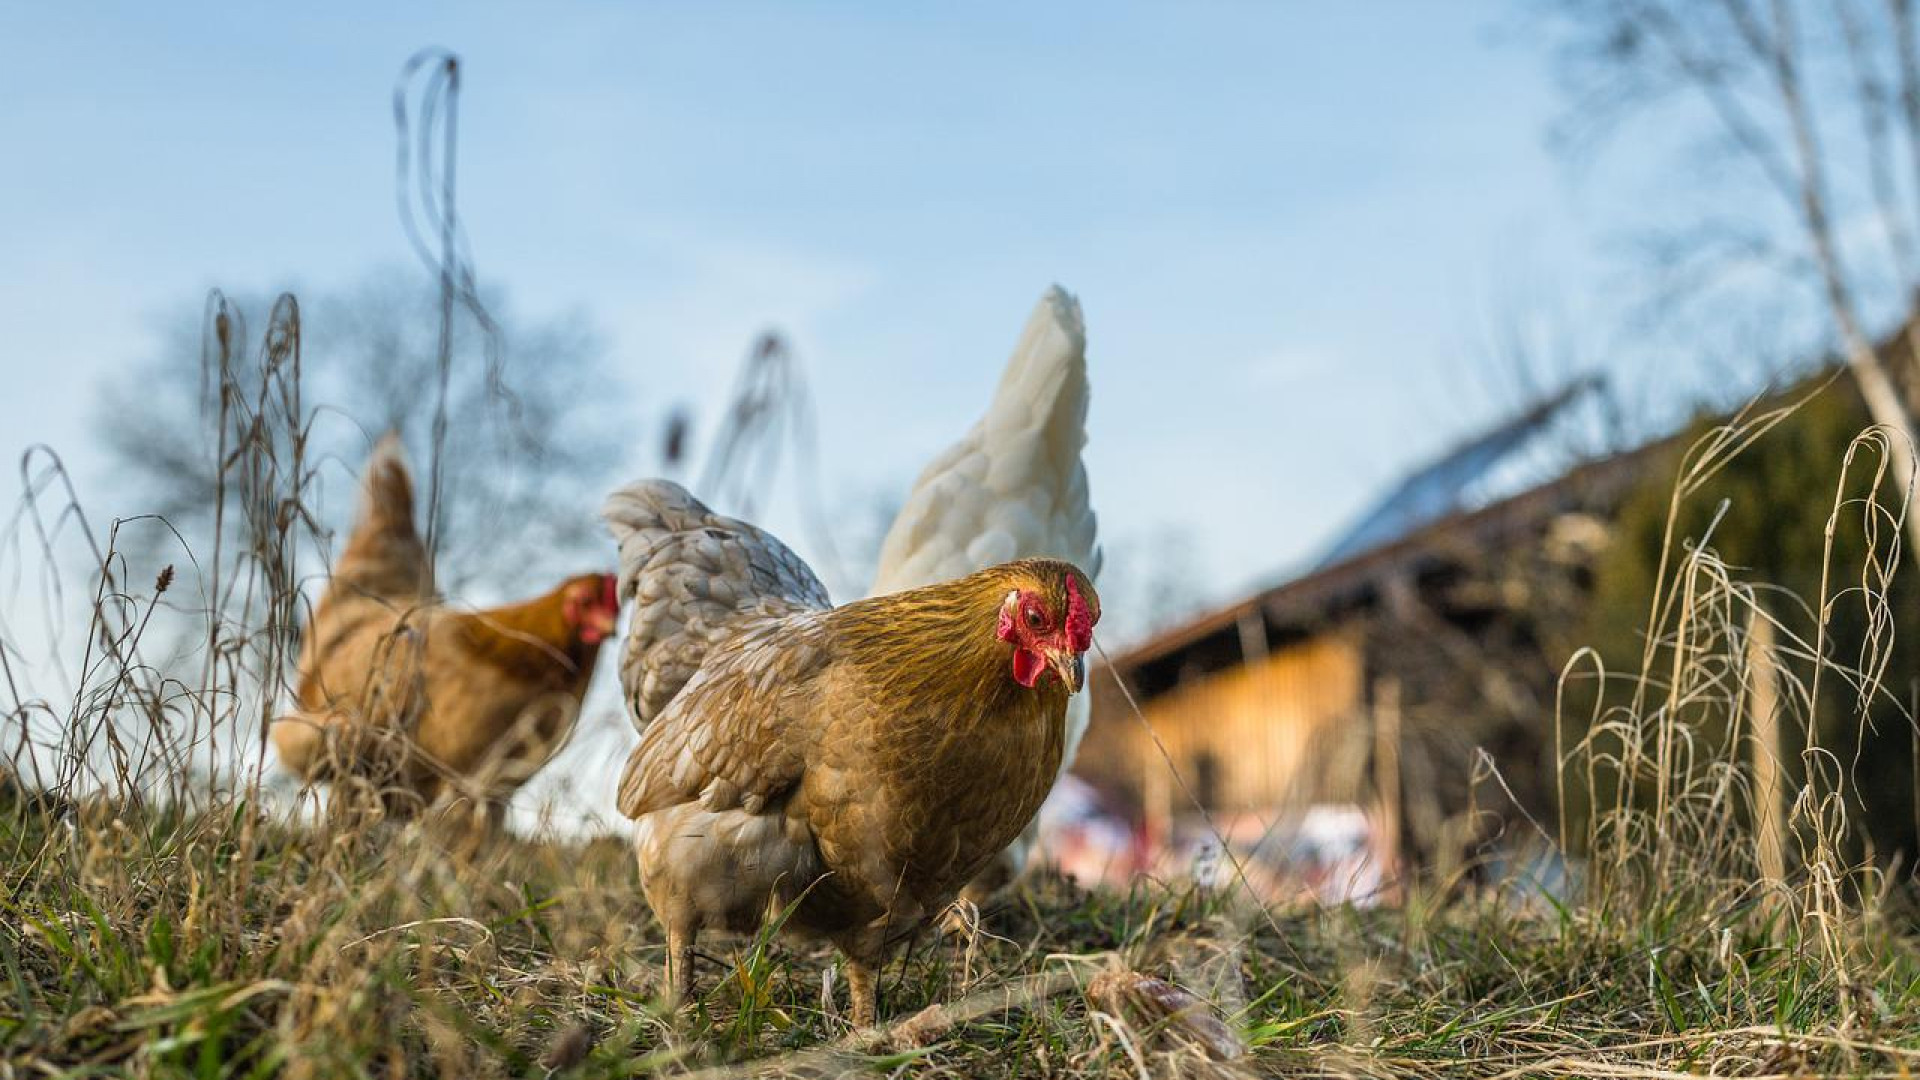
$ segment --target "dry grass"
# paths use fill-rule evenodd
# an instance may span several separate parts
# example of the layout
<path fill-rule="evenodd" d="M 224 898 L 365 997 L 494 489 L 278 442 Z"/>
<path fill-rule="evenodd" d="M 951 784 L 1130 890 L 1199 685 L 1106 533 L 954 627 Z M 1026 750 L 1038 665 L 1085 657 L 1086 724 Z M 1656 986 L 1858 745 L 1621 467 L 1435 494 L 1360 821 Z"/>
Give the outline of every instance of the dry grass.
<path fill-rule="evenodd" d="M 216 302 L 209 341 L 225 483 L 240 493 L 213 549 L 173 582 L 135 573 L 115 550 L 118 523 L 89 557 L 94 588 L 80 673 L 58 694 L 32 694 L 2 641 L 0 668 L 19 769 L 0 794 L 0 1076 L 618 1076 L 714 1069 L 970 1076 L 1221 1075 L 1437 1076 L 1904 1075 L 1920 1067 L 1920 952 L 1903 889 L 1843 856 L 1845 767 L 1819 746 L 1786 747 L 1808 763 L 1801 787 L 1782 792 L 1781 859 L 1766 858 L 1752 833 L 1753 765 L 1742 753 L 1702 754 L 1701 728 L 1756 700 L 1756 594 L 1701 543 L 1671 537 L 1667 587 L 1650 601 L 1648 646 L 1630 698 L 1562 749 L 1563 779 L 1607 794 L 1584 835 L 1561 841 L 1591 855 L 1575 898 L 1419 884 L 1398 910 L 1254 910 L 1238 891 L 1144 882 L 1128 893 L 1084 892 L 1059 879 L 1035 879 L 969 937 L 921 942 L 886 973 L 882 1009 L 903 1018 L 937 1002 L 971 1002 L 918 1025 L 917 1039 L 861 1039 L 848 1031 L 829 954 L 763 938 L 731 944 L 700 966 L 701 1000 L 685 1015 L 663 1013 L 655 991 L 661 944 L 622 844 L 537 837 L 458 859 L 431 827 L 355 817 L 305 798 L 292 808 L 266 788 L 260 729 L 283 689 L 312 541 L 295 304 L 287 301 L 248 367 Z M 1208 1001 L 1248 1053 L 1225 1061 L 1163 1024 L 1077 991 L 1116 968 L 1160 975 Z M 1886 694 L 1884 664 L 1784 638 L 1765 673 L 1782 710 L 1811 709 L 1813 680 L 1844 679 L 1862 695 Z M 1834 525 L 1872 532 L 1870 566 L 1829 568 L 1838 595 L 1870 606 L 1897 565 L 1902 499 L 1839 503 Z M 83 520 L 52 457 L 37 457 L 33 501 L 16 527 L 56 545 L 59 520 Z M 1774 419 L 1761 415 L 1723 431 L 1690 464 L 1675 503 Z M 1869 433 L 1849 465 L 1872 470 L 1884 456 Z M 1592 669 L 1583 656 L 1569 664 L 1569 686 Z M 170 621 L 179 638 L 150 641 Z"/>
<path fill-rule="evenodd" d="M 915 1061 L 916 1069 L 965 1076 L 1126 1075 L 1149 1072 L 1404 1076 L 1895 1073 L 1920 1064 L 1920 968 L 1911 939 L 1883 918 L 1805 933 L 1752 896 L 1691 892 L 1629 912 L 1589 906 L 1524 910 L 1487 896 L 1394 912 L 1298 911 L 1252 920 L 1228 898 L 1145 884 L 1128 895 L 1086 894 L 1057 879 L 1035 882 L 974 941 L 927 941 L 889 971 L 883 1001 L 894 1017 L 1036 976 L 1063 972 L 1076 987 L 1115 966 L 1159 972 L 1220 1004 L 1226 1021 L 1254 1048 L 1245 1060 L 1222 1065 L 1143 1026 L 1096 1012 L 1073 991 L 943 1031 L 933 1046 L 866 1046 L 831 1056 L 779 1057 L 848 1038 L 846 1022 L 821 989 L 833 970 L 827 953 L 743 940 L 702 966 L 702 999 L 686 1017 L 663 1013 L 654 994 L 661 938 L 633 887 L 630 858 L 618 842 L 511 844 L 471 866 L 447 857 L 419 826 L 346 831 L 290 827 L 243 802 L 182 818 L 105 803 L 57 809 L 16 797 L 0 828 L 8 852 L 1 1035 L 13 1075 L 529 1075 L 553 1065 L 570 1077 L 672 1072 L 772 1057 L 788 1066 Z M 1827 929 L 1849 943 L 1836 963 Z"/>

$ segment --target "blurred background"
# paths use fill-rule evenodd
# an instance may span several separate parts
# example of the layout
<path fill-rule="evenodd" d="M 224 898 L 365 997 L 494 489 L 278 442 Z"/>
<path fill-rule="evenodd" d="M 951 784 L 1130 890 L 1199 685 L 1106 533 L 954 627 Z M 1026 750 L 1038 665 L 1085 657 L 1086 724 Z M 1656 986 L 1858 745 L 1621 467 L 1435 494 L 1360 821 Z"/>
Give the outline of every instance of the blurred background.
<path fill-rule="evenodd" d="M 1083 303 L 1092 398 L 1085 455 L 1104 554 L 1102 643 L 1159 740 L 1108 680 L 1080 766 L 1048 810 L 1049 849 L 1083 879 L 1206 859 L 1223 839 L 1271 865 L 1274 888 L 1369 896 L 1407 860 L 1524 860 L 1514 839 L 1563 829 L 1552 785 L 1560 671 L 1581 644 L 1638 661 L 1682 450 L 1747 403 L 1821 396 L 1730 474 L 1743 498 L 1702 491 L 1678 530 L 1797 596 L 1821 589 L 1822 535 L 1855 433 L 1888 422 L 1915 383 L 1905 342 L 1920 221 L 1920 104 L 1906 4 L 1525 3 L 884 8 L 866 5 L 409 6 L 260 11 L 203 6 L 0 9 L 0 449 L 23 463 L 0 473 L 0 505 L 14 506 L 0 560 L 0 617 L 14 697 L 71 695 L 90 679 L 85 613 L 99 560 L 73 538 L 108 534 L 126 581 L 211 568 L 219 446 L 206 363 L 208 290 L 221 289 L 256 341 L 280 292 L 299 296 L 314 549 L 299 584 L 316 587 L 371 439 L 392 427 L 444 468 L 439 584 L 464 603 L 500 602 L 613 560 L 594 514 L 607 489 L 638 474 L 668 474 L 789 540 L 841 599 L 864 594 L 884 532 L 921 467 L 980 415 L 1032 304 L 1057 282 Z M 1895 738 L 1898 752 L 1868 755 L 1858 789 L 1887 811 L 1859 842 L 1887 859 L 1914 846 L 1905 655 L 1878 650 L 1891 693 L 1860 692 L 1829 713 L 1860 745 Z M 632 737 L 604 673 L 574 742 L 516 805 L 520 828 L 597 829 L 609 818 L 609 767 Z M 1855 657 L 1913 606 L 1867 606 L 1823 648 Z M 456 279 L 444 440 L 432 436 L 445 269 Z M 185 630 L 155 667 L 204 663 L 207 644 Z M 166 610 L 190 620 L 234 598 L 182 590 Z M 1811 606 L 1782 600 L 1782 637 L 1811 640 Z M 442 259 L 437 226 L 457 206 L 457 259 Z M 1606 691 L 1590 683 L 1573 713 L 1600 715 Z M 430 82 L 447 56 L 459 56 L 457 90 Z"/>

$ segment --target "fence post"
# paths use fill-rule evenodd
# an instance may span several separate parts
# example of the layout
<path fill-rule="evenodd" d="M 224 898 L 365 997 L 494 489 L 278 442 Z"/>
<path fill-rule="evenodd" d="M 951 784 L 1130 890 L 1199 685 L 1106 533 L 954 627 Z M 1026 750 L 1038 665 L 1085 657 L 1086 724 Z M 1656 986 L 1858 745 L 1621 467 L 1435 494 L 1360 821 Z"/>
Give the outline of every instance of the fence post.
<path fill-rule="evenodd" d="M 1376 824 L 1379 831 L 1376 839 L 1382 871 L 1383 895 L 1400 895 L 1399 877 L 1405 870 L 1405 848 L 1401 759 L 1402 718 L 1401 711 L 1401 687 L 1397 678 L 1386 676 L 1375 680 L 1372 696 L 1374 785 L 1377 811 Z"/>
<path fill-rule="evenodd" d="M 1753 821 L 1758 869 L 1771 904 L 1785 882 L 1785 857 L 1784 818 L 1781 805 L 1781 747 L 1774 627 L 1757 603 L 1750 617 L 1747 643 L 1748 693 L 1746 699 L 1748 729 L 1753 775 Z"/>

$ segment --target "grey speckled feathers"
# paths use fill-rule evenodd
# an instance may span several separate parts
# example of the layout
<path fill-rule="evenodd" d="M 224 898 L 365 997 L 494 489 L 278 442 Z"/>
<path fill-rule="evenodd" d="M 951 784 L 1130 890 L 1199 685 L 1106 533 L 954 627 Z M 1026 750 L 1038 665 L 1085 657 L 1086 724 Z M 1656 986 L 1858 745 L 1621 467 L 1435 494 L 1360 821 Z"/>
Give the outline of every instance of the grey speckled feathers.
<path fill-rule="evenodd" d="M 827 591 L 808 566 L 779 540 L 753 525 L 712 512 L 678 485 L 661 479 L 633 483 L 610 494 L 601 513 L 619 545 L 619 590 L 632 611 L 619 673 L 633 723 L 643 731 L 699 669 L 712 643 L 739 631 L 734 624 L 748 618 L 771 618 L 830 607 Z"/>

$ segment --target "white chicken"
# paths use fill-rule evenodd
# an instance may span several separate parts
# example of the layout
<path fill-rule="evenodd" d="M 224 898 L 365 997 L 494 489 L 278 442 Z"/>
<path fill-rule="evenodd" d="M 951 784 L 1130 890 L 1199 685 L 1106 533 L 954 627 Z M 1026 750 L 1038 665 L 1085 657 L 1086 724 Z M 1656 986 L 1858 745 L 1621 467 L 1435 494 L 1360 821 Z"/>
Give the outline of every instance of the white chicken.
<path fill-rule="evenodd" d="M 1081 458 L 1089 400 L 1084 325 L 1078 301 L 1056 284 L 1038 302 L 1025 326 L 987 412 L 965 436 L 926 466 L 884 539 L 871 594 L 877 596 L 949 580 L 1018 558 L 1049 557 L 1073 562 L 1097 579 L 1096 518 L 1090 506 L 1087 475 Z M 965 892 L 969 899 L 980 902 L 1023 870 L 1037 839 L 1037 818 Z M 1070 765 L 1089 722 L 1088 695 L 1076 695 L 1070 703 L 1061 772 Z"/>

